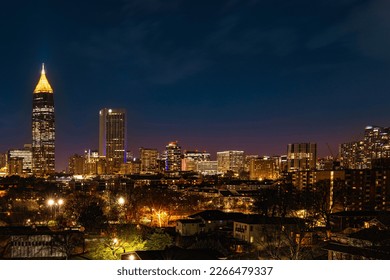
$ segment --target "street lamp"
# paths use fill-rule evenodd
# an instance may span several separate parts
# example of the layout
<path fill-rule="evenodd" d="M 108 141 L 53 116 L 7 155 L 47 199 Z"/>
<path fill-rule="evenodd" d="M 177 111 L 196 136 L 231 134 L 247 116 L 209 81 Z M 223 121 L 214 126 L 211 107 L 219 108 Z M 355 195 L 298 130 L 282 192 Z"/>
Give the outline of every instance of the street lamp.
<path fill-rule="evenodd" d="M 119 205 L 119 211 L 120 211 L 119 215 L 118 219 L 119 217 L 119 222 L 121 222 L 121 219 L 123 223 L 123 218 L 126 218 L 126 208 L 124 207 L 126 200 L 125 202 L 124 196 L 123 198 L 122 196 L 118 198 L 117 202 Z"/>
<path fill-rule="evenodd" d="M 52 218 L 55 218 L 56 218 L 56 212 L 57 208 L 55 207 L 58 207 L 58 212 L 60 212 L 60 207 L 64 204 L 64 200 L 63 199 L 59 199 L 56 201 L 53 199 L 49 199 L 47 202 L 48 206 L 52 207 L 51 208 L 52 214 Z M 54 210 L 54 217 L 53 216 L 53 208 Z"/>
<path fill-rule="evenodd" d="M 119 197 L 118 202 L 119 205 L 122 206 L 125 204 L 125 199 L 123 197 Z"/>

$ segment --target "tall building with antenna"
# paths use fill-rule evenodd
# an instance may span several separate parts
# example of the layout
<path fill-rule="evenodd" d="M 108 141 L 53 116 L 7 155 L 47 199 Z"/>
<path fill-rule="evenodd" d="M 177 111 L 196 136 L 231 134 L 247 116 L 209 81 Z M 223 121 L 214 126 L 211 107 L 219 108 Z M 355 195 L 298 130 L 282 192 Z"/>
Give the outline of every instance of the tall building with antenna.
<path fill-rule="evenodd" d="M 44 176 L 52 174 L 55 172 L 55 119 L 53 90 L 47 79 L 44 64 L 42 64 L 41 76 L 33 92 L 32 124 L 32 173 L 37 176 Z"/>

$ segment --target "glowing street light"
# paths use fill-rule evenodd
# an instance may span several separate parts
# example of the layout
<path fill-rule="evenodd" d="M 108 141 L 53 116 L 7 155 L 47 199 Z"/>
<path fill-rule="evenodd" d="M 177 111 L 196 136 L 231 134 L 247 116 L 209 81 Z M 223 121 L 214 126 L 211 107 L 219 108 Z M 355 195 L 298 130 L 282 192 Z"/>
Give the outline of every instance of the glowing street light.
<path fill-rule="evenodd" d="M 152 211 L 155 212 L 158 219 L 159 227 L 162 227 L 162 221 L 164 218 L 164 216 L 167 216 L 167 212 L 159 210 L 160 211 L 156 211 L 156 210 L 152 208 Z"/>
<path fill-rule="evenodd" d="M 53 199 L 49 199 L 48 201 L 48 205 L 51 206 L 52 206 L 56 203 L 55 202 Z"/>
<path fill-rule="evenodd" d="M 56 206 L 57 208 L 58 206 L 58 211 L 60 211 L 60 205 L 61 207 L 64 203 L 64 200 L 62 199 L 58 199 L 56 202 L 54 199 L 50 198 L 47 202 L 48 206 L 52 207 L 51 208 L 53 218 L 55 218 L 57 213 L 56 210 L 57 210 Z M 54 216 L 53 213 L 53 209 L 54 211 Z"/>
<path fill-rule="evenodd" d="M 125 204 L 125 199 L 123 197 L 119 197 L 118 202 L 119 205 L 122 206 Z"/>

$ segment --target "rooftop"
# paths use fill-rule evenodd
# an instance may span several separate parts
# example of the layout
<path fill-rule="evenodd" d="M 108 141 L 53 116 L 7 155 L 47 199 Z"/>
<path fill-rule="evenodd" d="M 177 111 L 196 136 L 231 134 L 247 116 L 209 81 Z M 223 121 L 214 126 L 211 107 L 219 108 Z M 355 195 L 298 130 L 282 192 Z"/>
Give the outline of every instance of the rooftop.
<path fill-rule="evenodd" d="M 53 90 L 46 77 L 44 65 L 43 63 L 42 66 L 41 75 L 38 83 L 34 91 L 34 93 L 53 93 Z"/>

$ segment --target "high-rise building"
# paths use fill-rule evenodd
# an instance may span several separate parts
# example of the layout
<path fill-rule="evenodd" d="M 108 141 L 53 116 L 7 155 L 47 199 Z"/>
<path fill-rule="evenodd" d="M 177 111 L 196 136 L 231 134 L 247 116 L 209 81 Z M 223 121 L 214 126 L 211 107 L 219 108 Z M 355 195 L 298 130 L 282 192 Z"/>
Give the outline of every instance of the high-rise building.
<path fill-rule="evenodd" d="M 8 175 L 12 176 L 13 175 L 22 176 L 23 174 L 23 158 L 14 157 L 9 159 L 8 160 L 7 167 L 8 171 Z"/>
<path fill-rule="evenodd" d="M 317 145 L 314 143 L 296 143 L 292 144 L 288 144 L 287 159 L 287 171 L 294 171 L 315 170 L 317 161 Z"/>
<path fill-rule="evenodd" d="M 46 77 L 44 65 L 43 63 L 39 81 L 33 92 L 32 128 L 32 173 L 37 176 L 43 176 L 55 173 L 55 123 L 54 100 L 53 90 Z"/>
<path fill-rule="evenodd" d="M 223 173 L 223 174 L 229 171 L 230 171 L 234 172 L 236 176 L 237 175 L 244 170 L 244 151 L 239 151 L 229 150 L 231 151 L 227 151 L 217 152 L 218 172 Z"/>
<path fill-rule="evenodd" d="M 269 157 L 264 157 L 262 158 L 251 158 L 249 162 L 249 175 L 251 180 L 260 180 L 269 179 L 273 180 L 278 178 L 278 174 L 276 170 L 276 165 L 275 160 L 274 160 Z"/>
<path fill-rule="evenodd" d="M 165 155 L 165 171 L 181 171 L 181 147 L 179 146 L 177 141 L 173 142 L 171 142 L 166 146 Z"/>
<path fill-rule="evenodd" d="M 196 171 L 197 169 L 197 163 L 201 161 L 210 161 L 211 157 L 210 158 L 210 153 L 205 152 L 193 151 L 185 151 L 183 155 L 182 164 L 182 171 Z"/>
<path fill-rule="evenodd" d="M 125 163 L 121 164 L 121 166 L 119 174 L 125 175 L 126 174 L 140 174 L 141 170 L 141 162 L 139 159 L 133 158 L 134 159 L 130 159 Z"/>
<path fill-rule="evenodd" d="M 271 158 L 275 161 L 276 167 L 276 172 L 279 174 L 281 174 L 287 171 L 287 155 L 283 155 L 279 156 L 274 156 Z"/>
<path fill-rule="evenodd" d="M 366 169 L 362 170 L 350 169 L 345 169 L 345 195 L 346 209 L 353 211 L 365 210 L 386 211 L 390 211 L 390 169 L 386 168 L 375 168 L 373 169 Z"/>
<path fill-rule="evenodd" d="M 196 171 L 204 175 L 214 175 L 218 173 L 218 165 L 217 161 L 197 161 L 196 164 Z"/>
<path fill-rule="evenodd" d="M 0 169 L 6 167 L 7 163 L 7 154 L 5 153 L 0 153 Z"/>
<path fill-rule="evenodd" d="M 85 157 L 84 168 L 84 175 L 102 175 L 107 174 L 107 164 L 105 156 L 99 156 L 99 155 L 98 151 L 87 149 L 89 150 L 85 150 L 84 159 Z"/>
<path fill-rule="evenodd" d="M 159 171 L 158 166 L 157 159 L 159 154 L 158 153 L 157 149 L 144 148 L 140 148 L 140 153 L 141 169 L 141 173 L 144 174 L 152 173 L 156 173 Z"/>
<path fill-rule="evenodd" d="M 77 154 L 75 154 L 69 158 L 69 173 L 73 175 L 83 175 L 85 171 L 85 164 L 86 160 L 85 157 Z"/>
<path fill-rule="evenodd" d="M 127 128 L 126 109 L 111 109 L 105 108 L 100 110 L 99 115 L 99 156 L 105 156 L 107 161 L 107 169 L 108 173 L 115 173 L 119 172 L 121 164 L 126 162 L 127 140 Z"/>
<path fill-rule="evenodd" d="M 27 175 L 31 175 L 32 169 L 32 145 L 30 144 L 25 144 L 23 149 L 12 149 L 8 151 L 8 161 L 13 161 L 11 162 L 15 163 L 14 159 L 22 159 L 22 173 Z"/>
<path fill-rule="evenodd" d="M 366 126 L 364 133 L 364 138 L 359 141 L 344 143 L 340 145 L 340 150 L 341 166 L 345 168 L 354 169 L 366 169 L 372 168 L 372 161 L 379 159 L 390 158 L 390 128 L 375 126 Z"/>

